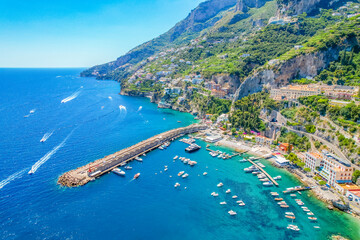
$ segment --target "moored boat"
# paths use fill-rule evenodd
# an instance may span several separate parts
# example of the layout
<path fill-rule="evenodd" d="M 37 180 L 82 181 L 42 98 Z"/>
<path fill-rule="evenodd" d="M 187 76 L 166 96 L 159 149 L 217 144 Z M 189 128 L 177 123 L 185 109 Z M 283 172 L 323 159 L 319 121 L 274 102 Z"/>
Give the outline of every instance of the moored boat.
<path fill-rule="evenodd" d="M 176 188 L 180 186 L 180 184 L 179 183 L 175 183 L 174 187 Z"/>
<path fill-rule="evenodd" d="M 125 176 L 125 172 L 118 168 L 115 168 L 111 171 L 117 175 L 121 176 Z"/>
<path fill-rule="evenodd" d="M 205 172 L 204 171 L 203 176 L 205 176 L 209 173 Z"/>
<path fill-rule="evenodd" d="M 237 214 L 235 211 L 231 210 L 227 212 L 229 213 L 229 215 L 233 216 Z"/>
<path fill-rule="evenodd" d="M 228 189 L 226 191 L 227 195 L 229 193 L 231 193 L 231 191 L 232 190 Z"/>
<path fill-rule="evenodd" d="M 222 187 L 223 185 L 223 183 L 221 181 L 218 185 L 217 183 L 217 187 Z"/>
<path fill-rule="evenodd" d="M 295 231 L 300 231 L 299 227 L 297 225 L 289 224 L 287 228 L 287 229 Z"/>
<path fill-rule="evenodd" d="M 224 205 L 228 204 L 224 201 L 219 203 L 221 204 L 219 205 Z"/>
<path fill-rule="evenodd" d="M 273 183 L 269 181 L 268 182 L 264 182 L 263 185 L 264 186 L 273 186 Z"/>
<path fill-rule="evenodd" d="M 285 215 L 286 218 L 294 220 L 296 217 L 294 216 L 289 215 Z"/>
<path fill-rule="evenodd" d="M 135 156 L 135 160 L 141 162 L 143 161 L 143 159 L 137 156 L 136 158 Z"/>
<path fill-rule="evenodd" d="M 182 175 L 182 178 L 186 178 L 190 175 L 186 173 Z"/>
<path fill-rule="evenodd" d="M 236 202 L 239 204 L 237 205 L 241 206 L 245 206 L 245 203 L 241 200 L 240 200 Z"/>

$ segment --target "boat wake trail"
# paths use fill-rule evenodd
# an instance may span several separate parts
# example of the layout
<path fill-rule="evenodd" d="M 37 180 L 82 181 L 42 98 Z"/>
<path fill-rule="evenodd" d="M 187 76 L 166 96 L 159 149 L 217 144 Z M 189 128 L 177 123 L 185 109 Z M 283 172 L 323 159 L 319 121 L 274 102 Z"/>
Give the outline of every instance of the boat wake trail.
<path fill-rule="evenodd" d="M 7 178 L 6 179 L 1 181 L 0 184 L 0 189 L 1 189 L 9 183 L 14 180 L 18 178 L 23 177 L 21 176 L 25 173 L 26 169 L 24 169 L 22 170 L 17 172 L 11 175 Z"/>
<path fill-rule="evenodd" d="M 70 101 L 74 99 L 80 95 L 78 94 L 80 94 L 83 87 L 81 85 L 80 89 L 79 89 L 71 95 L 68 97 L 62 100 L 61 103 L 65 103 Z"/>
<path fill-rule="evenodd" d="M 41 142 L 45 142 L 54 132 L 54 130 L 53 130 L 50 132 L 45 133 L 40 141 Z"/>
<path fill-rule="evenodd" d="M 138 111 L 138 112 L 142 110 L 142 106 L 140 106 L 137 111 Z"/>
<path fill-rule="evenodd" d="M 68 139 L 72 134 L 75 129 L 70 132 L 70 133 L 60 144 L 55 147 L 50 151 L 46 154 L 38 161 L 32 166 L 30 171 L 28 173 L 30 174 L 34 174 L 37 170 L 37 169 L 51 158 L 59 149 L 63 147 Z"/>

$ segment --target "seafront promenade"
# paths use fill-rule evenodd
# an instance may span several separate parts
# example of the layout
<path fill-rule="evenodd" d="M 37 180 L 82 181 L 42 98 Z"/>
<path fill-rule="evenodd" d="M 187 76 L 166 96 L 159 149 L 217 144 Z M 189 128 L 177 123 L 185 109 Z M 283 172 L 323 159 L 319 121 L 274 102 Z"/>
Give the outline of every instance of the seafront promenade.
<path fill-rule="evenodd" d="M 117 152 L 78 168 L 65 173 L 59 177 L 58 184 L 68 187 L 73 187 L 85 185 L 87 183 L 94 180 L 98 177 L 110 171 L 115 168 L 135 159 L 138 156 L 157 148 L 166 142 L 174 140 L 182 135 L 194 133 L 206 129 L 207 125 L 193 124 L 189 126 L 181 128 L 174 129 L 152 137 L 148 139 Z"/>

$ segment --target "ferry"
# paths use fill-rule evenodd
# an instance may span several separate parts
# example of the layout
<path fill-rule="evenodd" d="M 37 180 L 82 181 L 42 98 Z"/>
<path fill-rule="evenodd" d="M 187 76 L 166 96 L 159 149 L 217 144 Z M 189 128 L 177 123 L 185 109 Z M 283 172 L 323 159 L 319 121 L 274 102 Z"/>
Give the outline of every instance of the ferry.
<path fill-rule="evenodd" d="M 134 179 L 137 179 L 140 175 L 140 173 L 138 173 L 134 175 Z"/>
<path fill-rule="evenodd" d="M 221 181 L 218 185 L 217 183 L 217 187 L 222 187 L 223 185 L 223 183 Z"/>
<path fill-rule="evenodd" d="M 131 166 L 125 166 L 124 169 L 129 170 L 133 169 L 132 168 Z"/>
<path fill-rule="evenodd" d="M 135 156 L 135 160 L 141 162 L 143 161 L 143 159 L 137 156 L 136 158 Z"/>
<path fill-rule="evenodd" d="M 227 212 L 229 213 L 229 215 L 233 216 L 237 214 L 235 211 L 231 210 Z"/>
<path fill-rule="evenodd" d="M 120 176 L 125 176 L 125 172 L 118 168 L 115 168 L 111 171 L 114 173 Z"/>
<path fill-rule="evenodd" d="M 185 149 L 185 151 L 190 152 L 188 153 L 194 152 L 202 148 L 198 145 L 196 144 L 191 144 L 190 146 Z"/>
<path fill-rule="evenodd" d="M 184 171 L 180 171 L 178 174 L 178 176 L 182 176 L 185 172 Z"/>

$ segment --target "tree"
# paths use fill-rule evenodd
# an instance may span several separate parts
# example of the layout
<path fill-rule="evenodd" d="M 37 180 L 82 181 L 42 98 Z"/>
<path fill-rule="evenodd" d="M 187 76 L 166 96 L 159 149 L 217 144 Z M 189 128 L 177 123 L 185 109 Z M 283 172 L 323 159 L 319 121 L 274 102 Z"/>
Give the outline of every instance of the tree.
<path fill-rule="evenodd" d="M 326 182 L 322 180 L 318 182 L 320 183 L 319 184 L 322 186 L 326 184 Z"/>
<path fill-rule="evenodd" d="M 231 129 L 232 135 L 235 135 L 236 131 L 236 128 L 233 128 Z"/>
<path fill-rule="evenodd" d="M 304 168 L 304 171 L 309 172 L 311 172 L 311 169 L 309 168 Z"/>
<path fill-rule="evenodd" d="M 360 170 L 355 170 L 353 173 L 352 178 L 352 180 L 355 184 L 357 180 L 360 176 Z"/>

